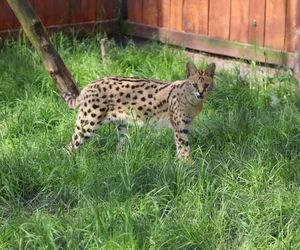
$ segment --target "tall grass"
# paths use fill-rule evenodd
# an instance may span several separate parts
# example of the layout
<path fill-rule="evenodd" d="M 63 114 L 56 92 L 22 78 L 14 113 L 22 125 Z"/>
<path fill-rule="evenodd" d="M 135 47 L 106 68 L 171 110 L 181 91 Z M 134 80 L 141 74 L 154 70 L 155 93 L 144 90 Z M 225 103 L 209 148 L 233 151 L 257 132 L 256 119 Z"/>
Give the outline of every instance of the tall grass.
<path fill-rule="evenodd" d="M 66 157 L 63 147 L 69 143 L 77 112 L 68 110 L 42 66 L 38 56 L 27 41 L 8 41 L 0 51 L 0 248 L 7 249 L 300 249 L 300 106 L 298 90 L 292 92 L 291 87 L 295 82 L 289 70 L 257 83 L 254 76 L 246 82 L 241 82 L 237 70 L 218 72 L 215 79 L 215 88 L 207 99 L 203 112 L 194 122 L 190 137 L 194 164 L 185 164 L 174 157 L 175 148 L 171 131 L 165 129 L 131 128 L 125 150 L 121 152 L 116 152 L 117 136 L 114 126 L 106 125 L 83 147 L 70 158 Z M 97 36 L 80 40 L 57 35 L 52 40 L 81 87 L 96 78 L 109 75 L 130 75 L 154 78 L 170 81 L 184 78 L 185 64 L 188 59 L 181 50 L 153 42 L 141 47 L 131 42 L 126 46 L 120 46 L 111 39 L 108 46 L 108 65 L 105 69 L 101 63 Z"/>

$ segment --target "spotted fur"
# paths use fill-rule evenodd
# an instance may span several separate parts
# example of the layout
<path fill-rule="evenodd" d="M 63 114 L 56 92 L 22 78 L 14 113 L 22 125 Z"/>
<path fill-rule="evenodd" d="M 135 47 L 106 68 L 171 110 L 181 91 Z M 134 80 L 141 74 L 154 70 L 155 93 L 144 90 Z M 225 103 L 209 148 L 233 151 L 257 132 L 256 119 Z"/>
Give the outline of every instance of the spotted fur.
<path fill-rule="evenodd" d="M 213 88 L 213 78 L 215 70 L 215 63 L 209 65 L 203 70 L 198 70 L 194 64 L 190 62 L 186 64 L 186 79 L 168 83 L 156 80 L 131 77 L 105 77 L 91 83 L 83 89 L 77 99 L 65 92 L 64 97 L 70 108 L 74 108 L 79 107 L 79 113 L 76 122 L 75 130 L 71 142 L 68 147 L 69 152 L 83 144 L 85 140 L 89 138 L 93 132 L 105 122 L 112 122 L 117 124 L 121 146 L 124 140 L 124 136 L 126 133 L 127 124 L 132 124 L 143 125 L 146 123 L 152 125 L 160 125 L 167 126 L 173 129 L 176 145 L 178 155 L 183 158 L 190 158 L 188 136 L 190 125 L 194 117 L 201 112 L 205 95 Z"/>

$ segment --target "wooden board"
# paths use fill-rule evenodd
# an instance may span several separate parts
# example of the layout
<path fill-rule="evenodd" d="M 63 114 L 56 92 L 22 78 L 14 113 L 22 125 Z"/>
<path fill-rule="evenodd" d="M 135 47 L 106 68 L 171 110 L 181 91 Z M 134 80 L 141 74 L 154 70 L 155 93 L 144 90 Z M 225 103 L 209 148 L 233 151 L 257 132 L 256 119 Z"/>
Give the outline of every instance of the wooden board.
<path fill-rule="evenodd" d="M 170 9 L 171 1 L 172 0 L 160 0 L 158 3 L 158 26 L 163 27 L 169 27 L 170 25 L 170 13 L 171 7 Z"/>
<path fill-rule="evenodd" d="M 97 0 L 84 0 L 82 1 L 81 2 L 81 22 L 88 22 L 96 20 L 97 16 L 96 9 L 97 11 Z"/>
<path fill-rule="evenodd" d="M 265 39 L 264 46 L 272 47 L 273 48 L 277 49 L 284 50 L 285 36 L 286 11 L 286 0 L 266 0 L 266 18 L 265 22 L 266 26 L 265 27 Z"/>
<path fill-rule="evenodd" d="M 297 0 L 296 7 L 296 29 L 297 31 L 295 37 L 295 49 L 299 54 L 300 48 L 300 0 Z M 300 65 L 299 66 L 300 68 Z"/>
<path fill-rule="evenodd" d="M 142 0 L 127 0 L 127 8 L 128 14 L 127 12 L 128 20 L 130 20 L 136 22 L 142 22 Z"/>
<path fill-rule="evenodd" d="M 207 35 L 208 33 L 208 8 L 209 4 L 208 0 L 185 0 L 183 4 L 183 29 L 184 31 Z"/>
<path fill-rule="evenodd" d="M 225 55 L 239 58 L 243 58 L 272 64 L 287 65 L 292 68 L 294 64 L 294 53 L 285 53 L 279 50 L 257 46 L 235 42 L 227 40 L 219 39 L 215 38 L 211 38 L 207 36 L 192 33 L 180 32 L 168 29 L 162 28 L 141 24 L 139 24 L 128 21 L 126 22 L 128 29 L 126 30 L 127 34 L 147 38 L 153 38 L 153 35 L 159 40 L 163 42 L 168 38 L 168 42 L 172 44 L 178 45 L 184 47 L 204 51 L 215 54 Z"/>
<path fill-rule="evenodd" d="M 56 23 L 57 25 L 61 24 L 65 24 L 69 22 L 69 17 L 68 13 L 69 7 L 69 2 L 67 1 L 56 1 L 56 8 L 60 10 L 55 12 L 55 17 Z"/>
<path fill-rule="evenodd" d="M 0 30 L 5 30 L 12 29 L 15 27 L 14 24 L 14 15 L 11 9 L 7 3 L 6 0 L 0 0 L 0 8 L 1 12 L 0 17 Z"/>
<path fill-rule="evenodd" d="M 118 4 L 119 2 L 119 0 L 100 0 L 102 1 L 97 0 L 97 2 L 103 3 L 103 7 L 105 11 L 104 10 L 105 14 L 104 19 L 113 19 L 118 17 L 118 9 L 120 5 Z"/>
<path fill-rule="evenodd" d="M 183 13 L 182 9 L 183 5 L 183 0 L 173 0 L 171 1 L 170 14 L 170 24 L 169 28 L 172 29 L 176 30 L 181 31 L 183 27 L 182 26 L 182 17 Z"/>
<path fill-rule="evenodd" d="M 295 50 L 296 36 L 296 15 L 297 11 L 296 10 L 297 4 L 297 0 L 287 0 L 287 12 L 286 21 L 285 40 L 285 50 L 289 51 L 293 51 Z"/>
<path fill-rule="evenodd" d="M 81 20 L 82 13 L 81 12 L 81 1 L 85 1 L 83 0 L 68 0 L 69 2 L 69 23 L 75 23 L 79 21 L 77 20 Z"/>
<path fill-rule="evenodd" d="M 45 4 L 45 2 L 38 0 L 30 0 L 34 9 L 44 25 L 47 26 L 48 26 L 56 24 L 56 14 L 57 10 L 56 1 L 54 0 L 47 0 L 47 4 Z"/>
<path fill-rule="evenodd" d="M 265 9 L 266 5 L 265 0 L 251 0 L 249 4 L 249 29 L 248 42 L 252 44 L 259 45 L 264 45 L 265 29 Z"/>
<path fill-rule="evenodd" d="M 142 12 L 142 22 L 145 24 L 151 25 L 158 26 L 158 0 L 154 0 L 148 1 L 150 0 L 145 0 L 143 1 Z"/>
<path fill-rule="evenodd" d="M 230 36 L 230 40 L 236 41 L 243 42 L 247 43 L 249 40 L 249 36 L 248 38 L 249 32 L 249 1 L 251 0 L 242 0 L 244 1 L 238 0 L 231 0 L 231 15 Z"/>
<path fill-rule="evenodd" d="M 230 23 L 230 5 L 231 1 L 229 0 L 210 0 L 209 11 L 209 36 L 212 37 L 216 38 L 229 39 Z"/>

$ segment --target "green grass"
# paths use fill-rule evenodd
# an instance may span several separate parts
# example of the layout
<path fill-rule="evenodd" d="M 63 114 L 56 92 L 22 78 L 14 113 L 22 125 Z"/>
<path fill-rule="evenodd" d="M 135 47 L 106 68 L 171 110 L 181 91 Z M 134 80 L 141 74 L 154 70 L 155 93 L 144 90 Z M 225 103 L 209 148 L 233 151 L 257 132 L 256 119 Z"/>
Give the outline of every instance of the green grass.
<path fill-rule="evenodd" d="M 166 129 L 132 128 L 124 152 L 116 152 L 117 136 L 115 127 L 107 125 L 101 128 L 90 141 L 70 158 L 66 157 L 63 147 L 69 143 L 75 122 L 76 112 L 68 109 L 62 98 L 58 95 L 50 78 L 45 71 L 37 55 L 26 40 L 8 41 L 0 51 L 0 249 L 300 249 L 300 91 L 290 91 L 295 82 L 289 70 L 257 83 L 254 75 L 246 82 L 239 82 L 238 70 L 218 71 L 215 80 L 215 88 L 207 99 L 203 112 L 195 121 L 190 136 L 194 164 L 189 165 L 176 160 L 172 132 Z M 97 37 L 78 40 L 58 35 L 52 39 L 67 65 L 81 86 L 98 77 L 112 75 L 131 75 L 155 78 L 168 81 L 184 78 L 185 64 L 188 59 L 181 50 L 152 42 L 142 48 L 130 43 L 124 48 L 110 41 L 108 47 L 108 68 L 102 67 Z"/>

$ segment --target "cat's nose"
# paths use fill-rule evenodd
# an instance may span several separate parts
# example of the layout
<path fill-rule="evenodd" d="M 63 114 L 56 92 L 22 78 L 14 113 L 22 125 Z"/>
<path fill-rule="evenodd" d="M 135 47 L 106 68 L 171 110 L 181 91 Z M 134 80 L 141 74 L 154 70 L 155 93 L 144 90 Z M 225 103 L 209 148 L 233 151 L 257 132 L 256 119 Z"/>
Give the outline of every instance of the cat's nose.
<path fill-rule="evenodd" d="M 197 94 L 197 98 L 202 99 L 204 97 L 203 93 L 198 92 Z"/>

